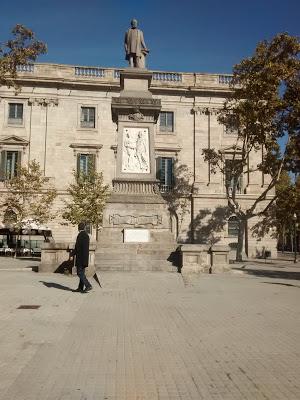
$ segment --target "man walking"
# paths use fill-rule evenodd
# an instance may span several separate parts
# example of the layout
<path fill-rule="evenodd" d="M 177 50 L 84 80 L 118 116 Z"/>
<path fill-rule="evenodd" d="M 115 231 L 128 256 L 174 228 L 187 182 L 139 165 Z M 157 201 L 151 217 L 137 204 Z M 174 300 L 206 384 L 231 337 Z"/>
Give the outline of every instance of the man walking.
<path fill-rule="evenodd" d="M 74 250 L 71 251 L 71 255 L 76 257 L 75 263 L 77 271 L 77 274 L 79 278 L 79 283 L 78 288 L 74 291 L 84 293 L 90 291 L 92 288 L 92 286 L 88 280 L 85 275 L 85 270 L 88 266 L 89 258 L 89 237 L 85 229 L 85 223 L 80 222 L 78 226 L 79 233 L 78 233 Z"/>

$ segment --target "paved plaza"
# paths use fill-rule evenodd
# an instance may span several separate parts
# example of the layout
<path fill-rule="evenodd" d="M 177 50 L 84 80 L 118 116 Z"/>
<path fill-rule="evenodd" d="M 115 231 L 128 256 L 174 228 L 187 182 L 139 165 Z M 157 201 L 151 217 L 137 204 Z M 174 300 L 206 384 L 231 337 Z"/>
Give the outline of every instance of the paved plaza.
<path fill-rule="evenodd" d="M 245 399 L 300 400 L 300 265 L 284 261 L 273 264 L 241 264 L 229 273 L 217 275 L 202 275 L 198 277 L 183 277 L 176 273 L 110 273 L 101 273 L 102 290 L 94 281 L 94 291 L 84 294 L 71 292 L 77 285 L 77 278 L 65 275 L 36 273 L 29 268 L 39 264 L 35 261 L 18 261 L 1 258 L 0 277 L 0 355 L 0 400 L 152 400 L 203 399 L 238 400 Z M 38 309 L 18 309 L 23 305 L 39 305 Z"/>

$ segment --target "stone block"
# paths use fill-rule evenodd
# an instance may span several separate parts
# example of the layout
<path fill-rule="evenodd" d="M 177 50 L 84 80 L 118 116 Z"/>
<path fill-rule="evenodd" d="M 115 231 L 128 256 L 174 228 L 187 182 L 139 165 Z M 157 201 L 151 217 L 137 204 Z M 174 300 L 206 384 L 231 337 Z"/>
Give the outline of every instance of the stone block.
<path fill-rule="evenodd" d="M 210 265 L 209 245 L 193 244 L 180 245 L 180 249 L 182 260 L 181 269 L 181 273 L 185 274 L 190 273 L 199 273 L 208 272 Z"/>
<path fill-rule="evenodd" d="M 66 263 L 69 259 L 69 255 L 68 250 L 74 248 L 74 244 L 67 242 L 56 242 L 52 242 L 43 244 L 41 254 L 41 262 L 39 268 L 39 272 L 54 272 L 61 268 L 63 273 L 63 263 Z M 95 243 L 90 243 L 89 266 L 86 271 L 87 276 L 92 276 L 95 272 L 95 251 L 96 247 Z"/>
<path fill-rule="evenodd" d="M 210 251 L 211 253 L 212 264 L 211 268 L 211 272 L 223 272 L 229 270 L 229 261 L 230 247 L 225 245 L 213 245 Z"/>

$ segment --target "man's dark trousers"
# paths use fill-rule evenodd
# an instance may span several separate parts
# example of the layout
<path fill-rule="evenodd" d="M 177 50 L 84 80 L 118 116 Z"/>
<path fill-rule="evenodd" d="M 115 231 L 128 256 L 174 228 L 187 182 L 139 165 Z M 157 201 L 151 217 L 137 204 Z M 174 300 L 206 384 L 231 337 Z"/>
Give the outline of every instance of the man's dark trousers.
<path fill-rule="evenodd" d="M 85 275 L 85 267 L 79 266 L 76 267 L 77 271 L 77 274 L 79 278 L 79 284 L 78 288 L 79 290 L 83 290 L 85 286 L 87 288 L 91 286 L 91 285 L 87 279 Z"/>
<path fill-rule="evenodd" d="M 79 284 L 78 289 L 80 290 L 87 289 L 91 288 L 91 285 L 87 279 L 85 275 L 85 268 L 88 267 L 89 261 L 89 237 L 85 230 L 81 230 L 78 234 L 76 241 L 74 250 L 73 250 L 71 255 L 75 255 L 76 259 L 75 263 L 77 270 L 77 274 L 79 278 Z"/>

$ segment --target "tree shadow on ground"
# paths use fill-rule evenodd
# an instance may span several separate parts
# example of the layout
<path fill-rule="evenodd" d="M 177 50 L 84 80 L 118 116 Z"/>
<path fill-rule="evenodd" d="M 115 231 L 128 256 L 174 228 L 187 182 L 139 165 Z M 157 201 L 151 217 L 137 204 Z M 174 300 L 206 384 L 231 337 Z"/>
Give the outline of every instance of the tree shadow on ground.
<path fill-rule="evenodd" d="M 201 209 L 197 215 L 194 219 L 193 224 L 193 228 L 190 224 L 188 235 L 189 240 L 191 243 L 193 234 L 192 229 L 194 232 L 194 242 L 199 243 L 212 245 L 216 243 L 221 240 L 221 233 L 224 229 L 227 222 L 227 218 L 229 217 L 229 212 L 228 207 L 224 206 L 217 206 L 213 211 L 209 209 Z"/>
<path fill-rule="evenodd" d="M 62 290 L 69 291 L 73 292 L 75 290 L 73 289 L 72 289 L 66 286 L 53 282 L 52 282 L 38 281 L 44 284 L 43 285 L 49 288 L 53 288 Z"/>
<path fill-rule="evenodd" d="M 260 277 L 264 277 L 277 279 L 296 280 L 300 280 L 300 272 L 284 271 L 271 270 L 253 269 L 235 268 L 231 268 L 234 270 L 238 270 L 248 274 L 249 275 Z"/>
<path fill-rule="evenodd" d="M 295 287 L 300 288 L 300 285 L 296 285 L 287 283 L 277 282 L 263 282 L 261 283 L 276 285 L 280 285 L 290 287 Z"/>

